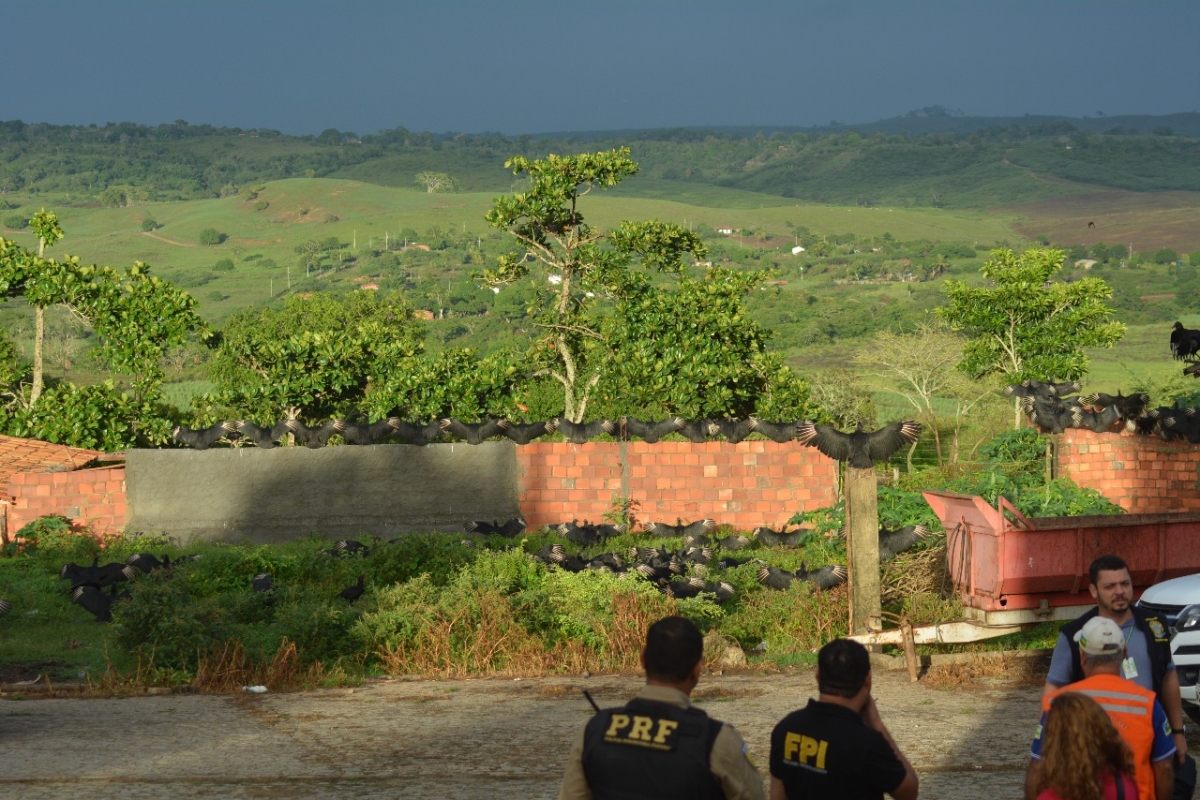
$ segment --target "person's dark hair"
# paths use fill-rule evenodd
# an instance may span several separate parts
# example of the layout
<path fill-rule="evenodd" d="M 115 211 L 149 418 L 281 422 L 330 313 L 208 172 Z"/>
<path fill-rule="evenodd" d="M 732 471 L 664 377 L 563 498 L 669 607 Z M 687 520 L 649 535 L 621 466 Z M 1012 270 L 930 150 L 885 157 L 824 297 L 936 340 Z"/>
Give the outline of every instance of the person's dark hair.
<path fill-rule="evenodd" d="M 644 665 L 648 677 L 669 682 L 681 682 L 688 678 L 703 655 L 703 638 L 698 628 L 688 619 L 678 616 L 669 616 L 656 622 L 648 629 L 644 657 Z"/>
<path fill-rule="evenodd" d="M 823 646 L 818 654 L 818 689 L 820 693 L 852 698 L 861 690 L 870 670 L 870 661 L 867 649 L 857 642 L 847 639 L 837 639 Z"/>
<path fill-rule="evenodd" d="M 1097 585 L 1098 577 L 1100 571 L 1109 571 L 1124 570 L 1128 572 L 1129 568 L 1126 562 L 1118 556 L 1109 554 L 1097 557 L 1091 564 L 1089 568 L 1089 583 L 1094 586 Z"/>

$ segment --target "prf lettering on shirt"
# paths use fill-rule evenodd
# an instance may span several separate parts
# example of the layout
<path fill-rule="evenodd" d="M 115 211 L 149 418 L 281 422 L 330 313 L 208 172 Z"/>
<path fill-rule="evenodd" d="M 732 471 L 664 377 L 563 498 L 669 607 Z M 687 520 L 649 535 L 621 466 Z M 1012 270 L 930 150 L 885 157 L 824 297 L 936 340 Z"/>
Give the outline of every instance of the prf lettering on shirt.
<path fill-rule="evenodd" d="M 604 735 L 604 741 L 609 743 L 629 745 L 664 751 L 674 751 L 677 741 L 676 733 L 679 723 L 673 720 L 639 715 L 613 714 L 609 726 Z"/>
<path fill-rule="evenodd" d="M 786 763 L 794 764 L 813 771 L 825 772 L 825 765 L 828 742 L 797 733 L 789 732 L 785 736 L 783 758 Z"/>

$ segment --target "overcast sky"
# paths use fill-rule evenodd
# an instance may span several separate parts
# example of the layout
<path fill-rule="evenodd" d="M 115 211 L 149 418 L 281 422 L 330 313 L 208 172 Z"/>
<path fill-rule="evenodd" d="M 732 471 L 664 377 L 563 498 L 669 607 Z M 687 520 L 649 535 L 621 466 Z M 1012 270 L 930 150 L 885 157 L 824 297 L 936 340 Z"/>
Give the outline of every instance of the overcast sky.
<path fill-rule="evenodd" d="M 1067 114 L 1159 114 L 1200 110 L 1200 3 L 1195 0 L 742 0 L 463 0 L 372 2 L 361 0 L 174 0 L 28 0 L 3 3 L 3 45 L 0 49 L 0 119 L 66 123 L 186 121 L 305 134 L 331 128 L 363 134 L 400 126 L 412 130 L 523 133 L 714 125 L 817 125 L 874 121 L 933 104 L 961 110 L 970 115 Z"/>

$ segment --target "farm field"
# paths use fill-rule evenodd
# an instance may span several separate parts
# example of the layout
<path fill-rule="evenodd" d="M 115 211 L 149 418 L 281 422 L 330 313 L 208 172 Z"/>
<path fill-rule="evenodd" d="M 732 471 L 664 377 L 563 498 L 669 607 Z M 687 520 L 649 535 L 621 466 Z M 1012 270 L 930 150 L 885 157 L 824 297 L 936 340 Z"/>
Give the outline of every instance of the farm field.
<path fill-rule="evenodd" d="M 262 210 L 240 197 L 138 205 L 130 208 L 99 208 L 64 206 L 55 208 L 68 235 L 55 251 L 77 255 L 85 261 L 121 267 L 138 260 L 148 263 L 159 275 L 184 284 L 210 271 L 218 259 L 231 258 L 238 262 L 235 271 L 211 274 L 201 290 L 193 290 L 204 318 L 217 323 L 237 309 L 279 296 L 304 278 L 294 249 L 303 242 L 331 237 L 360 248 L 403 247 L 402 231 L 425 233 L 435 227 L 484 238 L 498 235 L 483 219 L 496 193 L 430 194 L 416 190 L 334 179 L 291 179 L 267 183 L 256 198 L 269 204 Z M 582 208 L 591 223 L 608 227 L 623 219 L 662 219 L 683 224 L 765 229 L 778 237 L 778 249 L 790 248 L 790 226 L 802 226 L 812 231 L 872 237 L 889 233 L 898 240 L 925 239 L 991 245 L 1020 242 L 1010 215 L 958 210 L 840 207 L 806 203 L 781 204 L 778 196 L 707 187 L 696 204 L 658 198 L 598 194 L 586 199 Z M 209 227 L 229 236 L 222 245 L 201 246 L 198 238 Z M 29 231 L 3 231 L 3 235 L 32 248 L 35 240 Z M 243 258 L 257 254 L 276 263 L 265 268 Z M 162 227 L 148 233 L 140 228 L 145 219 L 152 218 Z M 331 288 L 317 281 L 303 290 Z M 750 208 L 750 197 L 758 197 L 758 208 Z M 718 205 L 728 193 L 730 206 Z M 472 269 L 464 266 L 463 279 Z"/>
<path fill-rule="evenodd" d="M 1200 249 L 1200 192 L 1165 192 L 1149 193 L 1112 190 L 1064 196 L 1048 201 L 1005 207 L 1001 213 L 1016 215 L 1012 227 L 1029 240 L 1045 234 L 1053 242 L 1069 245 L 1080 244 L 1090 247 L 1100 242 L 1130 244 L 1136 251 L 1151 251 L 1166 247 L 1184 253 Z"/>

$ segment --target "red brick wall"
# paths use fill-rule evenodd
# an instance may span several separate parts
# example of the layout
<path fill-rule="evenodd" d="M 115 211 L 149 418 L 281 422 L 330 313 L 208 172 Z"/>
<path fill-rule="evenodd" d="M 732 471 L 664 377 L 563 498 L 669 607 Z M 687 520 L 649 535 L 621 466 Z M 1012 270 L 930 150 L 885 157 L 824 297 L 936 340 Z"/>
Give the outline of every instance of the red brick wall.
<path fill-rule="evenodd" d="M 831 505 L 836 499 L 837 464 L 817 451 L 794 443 L 781 444 L 763 440 L 737 443 L 646 442 L 595 442 L 579 445 L 562 442 L 537 442 L 516 448 L 519 478 L 518 501 L 529 528 L 572 519 L 601 521 L 616 499 L 627 493 L 634 502 L 637 521 L 689 521 L 707 517 L 746 531 L 762 524 L 778 528 L 797 512 Z"/>
<path fill-rule="evenodd" d="M 1083 487 L 1095 489 L 1108 499 L 1132 513 L 1151 513 L 1200 510 L 1200 445 L 1176 441 L 1168 442 L 1156 436 L 1139 436 L 1071 429 L 1060 435 L 1057 450 L 1057 474 L 1070 478 Z"/>
<path fill-rule="evenodd" d="M 10 537 L 30 521 L 45 515 L 61 515 L 70 518 L 75 526 L 89 526 L 99 534 L 118 532 L 126 525 L 126 511 L 125 470 L 123 466 L 72 471 L 35 473 L 15 473 L 9 478 L 8 490 L 11 500 L 7 515 L 7 530 Z"/>

